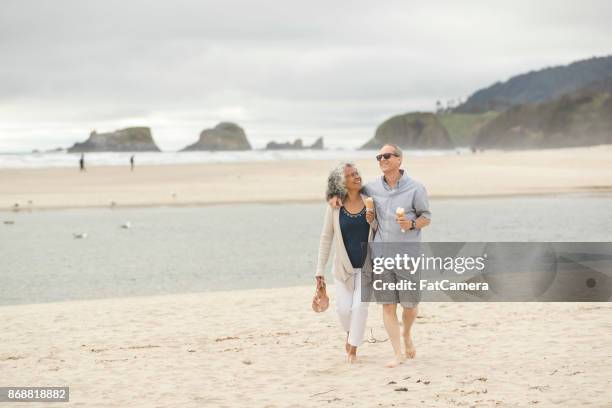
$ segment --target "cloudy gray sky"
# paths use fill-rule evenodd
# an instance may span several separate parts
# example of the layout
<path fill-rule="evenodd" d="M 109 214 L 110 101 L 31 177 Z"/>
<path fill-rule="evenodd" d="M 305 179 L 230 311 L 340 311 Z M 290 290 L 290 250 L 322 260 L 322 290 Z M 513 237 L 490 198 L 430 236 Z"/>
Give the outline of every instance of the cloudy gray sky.
<path fill-rule="evenodd" d="M 90 130 L 106 131 L 133 125 L 150 126 L 161 149 L 174 150 L 194 141 L 201 130 L 226 120 L 238 122 L 257 147 L 272 139 L 283 140 L 301 137 L 308 142 L 323 134 L 330 145 L 351 147 L 371 137 L 377 125 L 391 115 L 414 110 L 433 110 L 436 100 L 464 99 L 477 89 L 526 71 L 612 53 L 612 6 L 610 1 L 431 1 L 233 1 L 124 1 L 3 0 L 0 5 L 0 152 L 66 146 L 86 138 Z"/>

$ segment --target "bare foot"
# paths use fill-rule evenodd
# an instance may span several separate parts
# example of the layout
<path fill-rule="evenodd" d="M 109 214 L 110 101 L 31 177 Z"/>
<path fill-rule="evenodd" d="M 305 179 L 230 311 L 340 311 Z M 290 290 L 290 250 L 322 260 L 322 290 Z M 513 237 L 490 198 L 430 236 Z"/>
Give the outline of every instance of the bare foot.
<path fill-rule="evenodd" d="M 351 345 L 350 347 L 350 344 L 348 342 L 349 332 L 347 332 L 347 337 L 345 343 L 345 350 L 347 354 L 349 353 Z"/>
<path fill-rule="evenodd" d="M 353 364 L 357 362 L 357 347 L 349 344 L 348 350 L 347 353 L 347 362 L 351 364 Z"/>
<path fill-rule="evenodd" d="M 403 363 L 403 359 L 402 356 L 395 356 L 392 360 L 385 364 L 385 367 L 392 368 L 394 368 Z"/>
<path fill-rule="evenodd" d="M 410 334 L 406 335 L 408 336 L 404 336 L 405 350 L 405 354 L 406 358 L 413 359 L 416 355 L 416 349 L 412 341 Z"/>

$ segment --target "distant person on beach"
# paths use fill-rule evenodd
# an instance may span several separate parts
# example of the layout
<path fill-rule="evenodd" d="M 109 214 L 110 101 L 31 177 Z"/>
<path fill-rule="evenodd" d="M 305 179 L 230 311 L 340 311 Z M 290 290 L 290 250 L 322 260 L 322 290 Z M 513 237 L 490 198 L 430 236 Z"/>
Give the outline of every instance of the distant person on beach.
<path fill-rule="evenodd" d="M 79 160 L 80 171 L 83 172 L 87 171 L 86 170 L 85 166 L 85 162 L 84 153 L 82 153 Z"/>
<path fill-rule="evenodd" d="M 130 158 L 130 163 L 131 171 L 134 171 L 134 167 L 135 165 L 134 160 L 134 156 L 133 154 Z"/>
<path fill-rule="evenodd" d="M 405 243 L 421 241 L 421 230 L 429 225 L 431 221 L 427 191 L 422 184 L 408 176 L 400 167 L 402 163 L 403 153 L 398 146 L 386 144 L 380 150 L 376 157 L 383 175 L 364 186 L 363 193 L 373 198 L 374 202 L 375 212 L 368 212 L 366 216 L 369 223 L 376 223 L 377 228 L 373 243 Z M 416 350 L 412 340 L 411 329 L 418 312 L 418 305 L 407 291 L 385 291 L 385 295 L 393 295 L 384 299 L 377 298 L 378 303 L 383 305 L 383 319 L 394 353 L 394 358 L 385 365 L 388 367 L 395 367 L 403 362 L 405 358 L 415 358 Z M 403 306 L 402 320 L 404 328 L 403 337 L 404 341 L 405 355 L 401 353 L 400 327 L 396 312 L 398 302 Z M 343 205 L 343 200 L 339 194 L 327 199 L 331 208 L 337 208 Z M 392 275 L 390 279 L 398 279 Z"/>
<path fill-rule="evenodd" d="M 362 187 L 361 178 L 358 171 L 352 163 L 342 163 L 329 174 L 327 193 L 328 197 L 337 196 L 343 200 L 343 206 L 336 208 L 327 206 L 320 241 L 316 274 L 317 288 L 325 282 L 325 270 L 333 243 L 335 247 L 335 256 L 333 264 L 333 273 L 336 291 L 336 310 L 343 329 L 347 334 L 345 348 L 348 363 L 354 363 L 357 359 L 357 349 L 363 341 L 366 324 L 369 303 L 361 301 L 361 268 L 364 263 L 367 249 L 365 244 L 373 239 L 374 230 L 366 219 L 366 208 L 365 201 L 367 197 L 361 194 Z"/>

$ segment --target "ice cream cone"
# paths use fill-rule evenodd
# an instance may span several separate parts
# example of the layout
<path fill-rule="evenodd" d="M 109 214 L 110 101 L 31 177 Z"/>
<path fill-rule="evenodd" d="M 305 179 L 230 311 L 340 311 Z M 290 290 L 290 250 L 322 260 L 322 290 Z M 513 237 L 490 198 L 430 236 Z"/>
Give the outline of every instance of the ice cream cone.
<path fill-rule="evenodd" d="M 396 210 L 396 216 L 399 217 L 404 217 L 405 213 L 405 209 L 402 207 L 398 207 Z M 403 233 L 406 232 L 405 229 L 401 229 L 401 230 Z"/>

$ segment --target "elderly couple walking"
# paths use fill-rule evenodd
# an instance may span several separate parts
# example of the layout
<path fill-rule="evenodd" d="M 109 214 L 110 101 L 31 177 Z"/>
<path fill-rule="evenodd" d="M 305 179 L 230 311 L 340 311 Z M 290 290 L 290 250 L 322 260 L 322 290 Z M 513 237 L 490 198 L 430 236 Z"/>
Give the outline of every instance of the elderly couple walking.
<path fill-rule="evenodd" d="M 333 273 L 336 290 L 336 310 L 343 329 L 347 334 L 345 346 L 348 362 L 357 362 L 357 350 L 364 338 L 369 303 L 361 301 L 361 270 L 366 260 L 367 242 L 386 243 L 420 242 L 422 229 L 430 224 L 431 215 L 426 190 L 422 184 L 412 179 L 400 168 L 403 157 L 401 148 L 388 144 L 382 147 L 376 157 L 383 175 L 364 186 L 358 171 L 352 163 L 343 163 L 331 172 L 328 181 L 327 197 L 329 205 L 326 211 L 320 242 L 316 276 L 318 289 L 325 286 L 324 274 L 333 243 L 336 251 L 333 266 Z M 405 358 L 414 358 L 416 351 L 411 335 L 411 329 L 418 312 L 418 303 L 402 298 L 402 294 L 396 292 L 394 298 L 382 300 L 383 320 L 395 355 L 385 366 L 395 367 L 403 362 Z M 402 307 L 403 334 L 401 332 L 396 310 L 398 302 Z M 402 353 L 402 336 L 405 352 Z M 371 200 L 375 203 L 372 209 Z"/>

